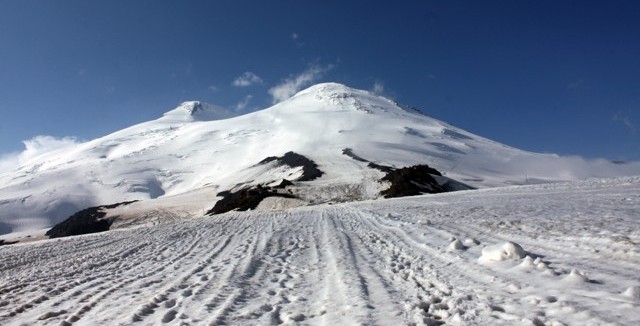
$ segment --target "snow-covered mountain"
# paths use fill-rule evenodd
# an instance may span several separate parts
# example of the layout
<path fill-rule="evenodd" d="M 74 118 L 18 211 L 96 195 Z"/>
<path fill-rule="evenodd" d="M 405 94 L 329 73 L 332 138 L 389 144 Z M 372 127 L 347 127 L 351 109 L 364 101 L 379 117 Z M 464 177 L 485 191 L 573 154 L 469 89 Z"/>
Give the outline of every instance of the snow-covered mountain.
<path fill-rule="evenodd" d="M 14 171 L 0 175 L 0 234 L 51 227 L 77 211 L 92 206 L 134 200 L 142 200 L 125 208 L 137 216 L 150 216 L 149 211 L 164 210 L 178 217 L 200 215 L 216 203 L 216 193 L 252 185 L 275 184 L 285 179 L 296 180 L 304 174 L 303 168 L 277 164 L 277 160 L 263 160 L 290 152 L 304 156 L 315 163 L 322 174 L 318 179 L 296 183 L 291 192 L 301 199 L 301 204 L 378 198 L 385 185 L 379 181 L 385 174 L 371 164 L 397 168 L 426 163 L 448 177 L 474 187 L 485 187 L 640 174 L 640 163 L 615 164 L 604 160 L 587 161 L 580 158 L 527 152 L 486 139 L 414 111 L 402 108 L 389 99 L 334 83 L 325 83 L 313 86 L 270 108 L 240 116 L 221 108 L 198 102 L 186 102 L 158 119 L 136 125 L 97 139 L 41 155 L 30 160 Z M 274 208 L 289 204 L 275 201 L 270 203 Z"/>

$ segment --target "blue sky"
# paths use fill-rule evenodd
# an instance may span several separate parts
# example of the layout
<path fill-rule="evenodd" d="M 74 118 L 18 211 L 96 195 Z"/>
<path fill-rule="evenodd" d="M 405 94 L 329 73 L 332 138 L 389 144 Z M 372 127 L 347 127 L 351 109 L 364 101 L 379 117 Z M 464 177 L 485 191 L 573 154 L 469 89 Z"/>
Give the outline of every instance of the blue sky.
<path fill-rule="evenodd" d="M 352 1 L 69 1 L 0 0 L 0 154 L 18 153 L 24 149 L 23 141 L 38 135 L 92 139 L 137 123 L 154 119 L 186 100 L 199 100 L 246 112 L 272 105 L 275 87 L 289 85 L 292 90 L 317 82 L 336 81 L 360 89 L 375 89 L 398 101 L 420 108 L 423 112 L 480 135 L 524 150 L 625 160 L 640 160 L 640 2 L 636 1 Z"/>

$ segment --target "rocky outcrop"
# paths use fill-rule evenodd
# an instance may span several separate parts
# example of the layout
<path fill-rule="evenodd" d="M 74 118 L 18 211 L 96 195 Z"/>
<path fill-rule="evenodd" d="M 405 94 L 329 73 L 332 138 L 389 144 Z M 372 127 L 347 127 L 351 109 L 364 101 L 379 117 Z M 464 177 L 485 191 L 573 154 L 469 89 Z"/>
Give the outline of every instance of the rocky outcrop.
<path fill-rule="evenodd" d="M 14 244 L 18 242 L 19 241 L 8 241 L 0 239 L 0 246 Z"/>
<path fill-rule="evenodd" d="M 393 171 L 395 169 L 394 168 L 387 166 L 382 165 L 372 162 L 369 161 L 355 154 L 351 148 L 345 148 L 341 153 L 355 160 L 360 162 L 364 162 L 369 163 L 366 165 L 370 168 L 376 169 L 382 172 L 388 173 Z"/>
<path fill-rule="evenodd" d="M 320 177 L 325 173 L 319 170 L 317 164 L 313 161 L 304 156 L 291 151 L 286 153 L 281 157 L 272 156 L 264 159 L 258 163 L 263 165 L 272 162 L 276 162 L 277 166 L 287 166 L 293 168 L 298 167 L 302 167 L 303 175 L 295 180 L 297 181 L 310 181 L 316 179 Z"/>
<path fill-rule="evenodd" d="M 238 190 L 228 190 L 217 193 L 217 196 L 222 197 L 206 214 L 209 215 L 220 214 L 234 210 L 239 211 L 243 211 L 255 209 L 264 198 L 271 197 L 298 198 L 289 192 L 279 192 L 287 187 L 295 185 L 292 181 L 283 178 L 279 184 L 274 185 L 277 180 L 254 186 L 245 186 Z M 256 166 L 271 164 L 275 167 L 286 166 L 290 168 L 302 168 L 302 175 L 293 181 L 310 181 L 319 178 L 325 173 L 320 170 L 315 162 L 302 155 L 290 151 L 281 156 L 271 156 L 266 158 L 259 162 Z M 271 186 L 264 185 L 269 183 Z"/>
<path fill-rule="evenodd" d="M 386 174 L 381 180 L 390 182 L 392 186 L 380 193 L 386 198 L 409 196 L 419 195 L 426 193 L 436 193 L 447 192 L 443 187 L 441 187 L 433 175 L 441 176 L 440 172 L 426 165 L 417 165 L 394 170 Z"/>
<path fill-rule="evenodd" d="M 295 196 L 287 193 L 279 193 L 275 188 L 258 185 L 258 186 L 242 189 L 235 192 L 225 191 L 216 194 L 223 197 L 214 206 L 214 207 L 207 212 L 207 215 L 222 214 L 233 210 L 240 211 L 246 211 L 256 208 L 264 198 L 273 197 L 296 198 Z"/>
<path fill-rule="evenodd" d="M 105 210 L 116 208 L 116 207 L 130 204 L 137 201 L 130 201 L 107 205 L 98 206 L 87 208 L 76 213 L 60 223 L 56 225 L 44 234 L 52 238 L 54 238 L 93 233 L 108 231 L 115 218 L 115 217 L 104 218 L 107 214 Z"/>
<path fill-rule="evenodd" d="M 474 188 L 450 178 L 443 176 L 441 172 L 426 165 L 417 165 L 401 168 L 395 168 L 375 163 L 367 160 L 357 155 L 350 148 L 346 148 L 341 152 L 345 155 L 357 161 L 368 163 L 367 166 L 371 168 L 376 169 L 387 174 L 379 181 L 386 181 L 391 183 L 390 187 L 380 193 L 383 197 L 388 198 L 418 195 L 428 193 L 438 193 L 474 189 Z"/>

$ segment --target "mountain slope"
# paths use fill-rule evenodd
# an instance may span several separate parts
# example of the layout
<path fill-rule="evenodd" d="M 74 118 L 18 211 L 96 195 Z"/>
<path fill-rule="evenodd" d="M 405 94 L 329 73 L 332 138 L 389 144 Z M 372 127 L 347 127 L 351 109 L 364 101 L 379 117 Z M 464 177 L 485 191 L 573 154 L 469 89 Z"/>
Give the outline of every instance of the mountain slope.
<path fill-rule="evenodd" d="M 266 158 L 292 152 L 305 156 L 317 164 L 323 175 L 315 180 L 299 184 L 295 191 L 309 202 L 343 201 L 376 198 L 385 187 L 379 181 L 385 174 L 343 153 L 348 148 L 358 157 L 375 164 L 394 167 L 427 164 L 449 177 L 476 187 L 489 187 L 530 182 L 545 182 L 607 176 L 640 174 L 640 163 L 618 165 L 602 160 L 591 161 L 523 151 L 477 136 L 438 120 L 401 108 L 388 99 L 338 84 L 328 83 L 313 86 L 270 108 L 236 117 L 222 109 L 196 102 L 187 102 L 156 120 L 145 122 L 79 145 L 44 154 L 29 161 L 15 171 L 0 175 L 0 234 L 49 227 L 76 212 L 87 207 L 133 200 L 144 200 L 139 204 L 130 205 L 132 210 L 147 205 L 157 207 L 189 198 L 191 192 L 204 193 L 202 188 L 212 193 L 233 189 L 239 184 L 247 185 L 278 181 L 296 176 L 297 169 L 265 168 L 256 164 Z M 204 207 L 211 208 L 213 201 L 184 207 L 181 214 L 187 216 L 202 212 Z"/>

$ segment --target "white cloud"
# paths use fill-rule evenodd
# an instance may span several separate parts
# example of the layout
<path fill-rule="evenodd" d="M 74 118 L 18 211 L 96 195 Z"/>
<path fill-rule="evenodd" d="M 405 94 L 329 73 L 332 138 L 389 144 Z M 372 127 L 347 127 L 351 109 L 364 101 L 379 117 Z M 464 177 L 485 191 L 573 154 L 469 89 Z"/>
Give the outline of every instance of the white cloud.
<path fill-rule="evenodd" d="M 25 148 L 22 152 L 17 152 L 0 155 L 0 173 L 8 172 L 17 168 L 30 160 L 48 152 L 64 148 L 75 145 L 79 143 L 77 139 L 73 137 L 69 137 L 57 138 L 52 136 L 40 135 L 41 136 L 36 136 L 28 140 L 23 141 Z"/>
<path fill-rule="evenodd" d="M 245 87 L 250 86 L 254 84 L 260 84 L 264 81 L 261 78 L 252 72 L 245 72 L 240 76 L 235 79 L 232 83 L 233 86 L 240 87 Z"/>
<path fill-rule="evenodd" d="M 214 85 L 210 85 L 206 88 L 209 88 L 207 89 L 213 92 L 217 92 L 219 90 L 218 87 L 217 87 Z"/>
<path fill-rule="evenodd" d="M 384 83 L 378 80 L 376 80 L 371 90 L 373 93 L 377 94 L 381 95 L 380 94 L 384 93 Z"/>
<path fill-rule="evenodd" d="M 318 65 L 314 65 L 296 76 L 291 76 L 282 81 L 281 83 L 269 89 L 268 92 L 272 96 L 274 104 L 285 100 L 289 98 L 299 91 L 304 87 L 308 86 L 319 79 L 324 73 L 332 69 L 333 65 L 322 66 Z"/>
<path fill-rule="evenodd" d="M 292 38 L 294 41 L 298 39 L 299 38 L 299 34 L 298 34 L 294 32 L 292 35 Z"/>
<path fill-rule="evenodd" d="M 237 111 L 241 111 L 245 109 L 250 101 L 253 97 L 252 95 L 247 95 L 243 100 L 236 104 L 235 109 Z"/>

